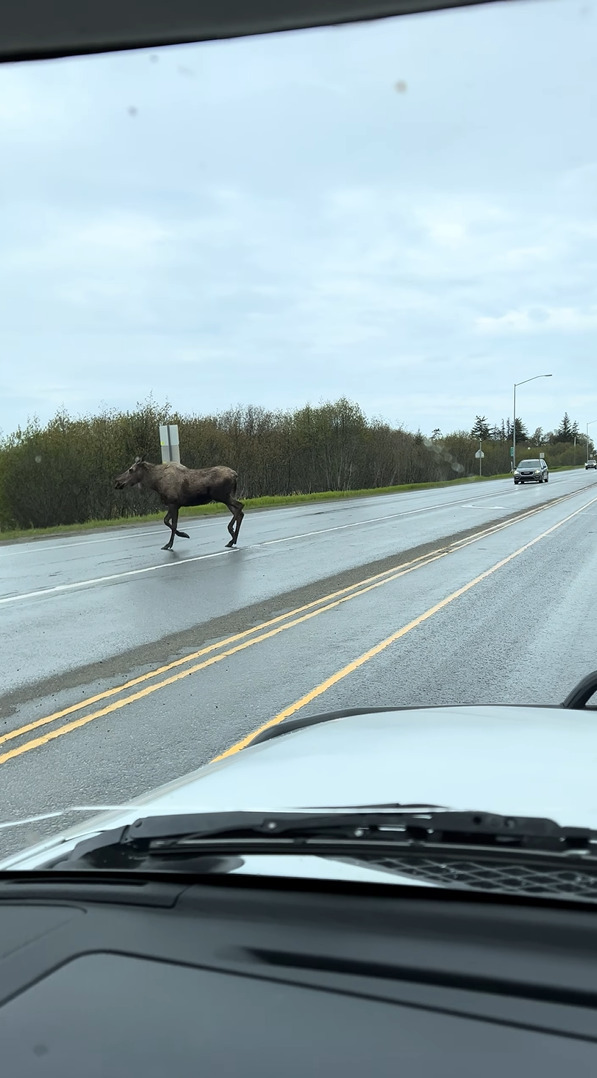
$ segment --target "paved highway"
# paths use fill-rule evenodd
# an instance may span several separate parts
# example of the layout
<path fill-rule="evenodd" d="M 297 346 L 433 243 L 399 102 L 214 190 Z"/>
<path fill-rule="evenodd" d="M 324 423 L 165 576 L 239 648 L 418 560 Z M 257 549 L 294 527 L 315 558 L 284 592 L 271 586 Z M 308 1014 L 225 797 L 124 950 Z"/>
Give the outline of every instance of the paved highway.
<path fill-rule="evenodd" d="M 183 524 L 191 539 L 177 540 L 173 554 L 159 549 L 167 533 L 162 524 L 0 546 L 0 647 L 3 660 L 3 695 L 0 701 L 0 818 L 9 819 L 75 804 L 105 804 L 122 801 L 187 772 L 244 741 L 260 725 L 292 715 L 349 706 L 467 702 L 558 702 L 581 676 L 597 666 L 597 476 L 579 471 L 552 474 L 548 485 L 515 487 L 511 480 L 246 514 L 237 551 L 227 551 L 225 517 Z M 0 834 L 0 851 L 22 844 L 24 831 Z"/>

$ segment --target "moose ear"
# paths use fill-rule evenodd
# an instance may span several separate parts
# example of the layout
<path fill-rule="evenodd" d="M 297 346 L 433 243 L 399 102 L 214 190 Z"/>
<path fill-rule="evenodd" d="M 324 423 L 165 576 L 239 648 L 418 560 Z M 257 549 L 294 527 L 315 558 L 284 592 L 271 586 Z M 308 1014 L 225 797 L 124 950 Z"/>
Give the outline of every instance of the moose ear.
<path fill-rule="evenodd" d="M 137 456 L 134 461 L 134 465 L 141 463 L 143 457 Z"/>

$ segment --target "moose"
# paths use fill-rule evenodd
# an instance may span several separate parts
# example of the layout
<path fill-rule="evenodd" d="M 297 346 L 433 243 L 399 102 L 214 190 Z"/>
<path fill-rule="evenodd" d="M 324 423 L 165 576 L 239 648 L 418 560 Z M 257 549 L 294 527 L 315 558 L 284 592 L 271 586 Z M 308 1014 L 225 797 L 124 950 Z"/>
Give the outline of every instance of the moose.
<path fill-rule="evenodd" d="M 188 534 L 177 529 L 179 511 L 181 507 L 196 506 L 216 502 L 225 504 L 233 515 L 227 526 L 231 539 L 226 545 L 230 548 L 236 546 L 243 515 L 244 504 L 235 497 L 237 489 L 237 473 L 228 467 L 218 466 L 202 469 L 190 469 L 181 464 L 173 462 L 154 464 L 137 457 L 131 467 L 116 478 L 115 487 L 120 490 L 129 487 L 138 486 L 154 490 L 167 508 L 163 523 L 172 530 L 170 538 L 162 549 L 171 551 L 175 535 L 184 538 L 189 538 Z"/>

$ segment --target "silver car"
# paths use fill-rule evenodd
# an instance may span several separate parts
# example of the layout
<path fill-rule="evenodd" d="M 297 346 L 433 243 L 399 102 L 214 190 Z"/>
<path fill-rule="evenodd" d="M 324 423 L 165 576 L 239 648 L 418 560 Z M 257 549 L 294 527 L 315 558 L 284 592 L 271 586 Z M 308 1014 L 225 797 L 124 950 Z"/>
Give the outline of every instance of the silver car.
<path fill-rule="evenodd" d="M 539 483 L 548 482 L 549 477 L 549 473 L 547 465 L 544 458 L 523 460 L 514 471 L 514 483 L 537 482 Z"/>

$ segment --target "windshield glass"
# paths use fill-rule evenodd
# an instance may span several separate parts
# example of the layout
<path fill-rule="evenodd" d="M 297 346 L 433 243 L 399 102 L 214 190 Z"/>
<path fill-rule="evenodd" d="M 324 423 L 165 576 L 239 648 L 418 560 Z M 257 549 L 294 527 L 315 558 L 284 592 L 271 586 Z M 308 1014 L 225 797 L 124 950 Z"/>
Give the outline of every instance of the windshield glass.
<path fill-rule="evenodd" d="M 540 1 L 472 7 L 337 27 L 0 67 L 0 300 L 2 359 L 0 378 L 0 821 L 29 821 L 0 831 L 0 857 L 109 808 L 142 799 L 134 814 L 152 810 L 152 791 L 174 783 L 166 803 L 182 811 L 415 803 L 550 816 L 562 825 L 589 825 L 579 775 L 597 752 L 595 722 L 570 742 L 570 722 L 556 711 L 522 719 L 519 704 L 557 705 L 596 664 L 597 478 L 585 465 L 594 453 L 597 413 L 594 354 L 597 260 L 595 117 L 597 106 L 597 5 Z M 258 733 L 322 713 L 356 708 L 369 713 L 299 731 L 245 751 Z M 450 706 L 450 713 L 388 715 L 371 709 Z M 542 452 L 550 474 L 515 480 L 518 467 L 539 468 Z M 217 761 L 190 794 L 184 777 Z M 513 705 L 506 715 L 479 710 L 485 704 Z M 542 746 L 541 772 L 526 746 Z"/>

